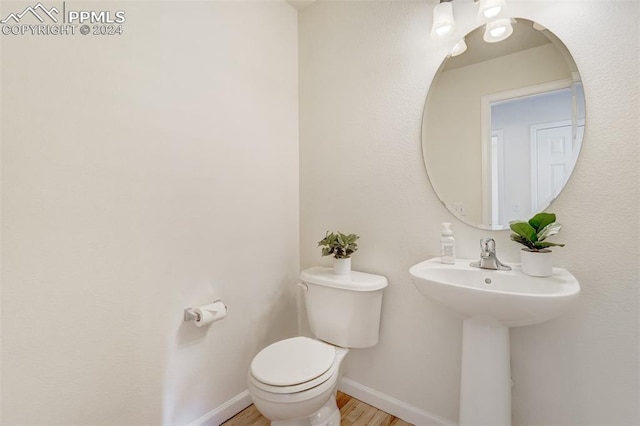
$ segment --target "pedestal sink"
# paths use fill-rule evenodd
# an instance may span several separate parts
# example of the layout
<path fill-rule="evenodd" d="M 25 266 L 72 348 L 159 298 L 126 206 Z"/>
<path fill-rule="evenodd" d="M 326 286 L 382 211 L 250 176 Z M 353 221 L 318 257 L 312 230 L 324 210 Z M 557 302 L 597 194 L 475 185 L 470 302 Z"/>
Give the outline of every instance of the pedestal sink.
<path fill-rule="evenodd" d="M 442 264 L 439 257 L 415 264 L 409 271 L 416 287 L 424 296 L 446 307 L 463 319 L 462 369 L 461 374 L 460 425 L 480 425 L 503 426 L 511 425 L 511 385 L 509 327 L 533 325 L 558 317 L 576 300 L 580 292 L 579 282 L 566 270 L 561 268 L 553 268 L 553 276 L 544 278 L 525 276 L 518 265 L 512 263 L 512 271 L 498 271 L 470 267 L 471 259 L 457 259 L 454 265 Z"/>

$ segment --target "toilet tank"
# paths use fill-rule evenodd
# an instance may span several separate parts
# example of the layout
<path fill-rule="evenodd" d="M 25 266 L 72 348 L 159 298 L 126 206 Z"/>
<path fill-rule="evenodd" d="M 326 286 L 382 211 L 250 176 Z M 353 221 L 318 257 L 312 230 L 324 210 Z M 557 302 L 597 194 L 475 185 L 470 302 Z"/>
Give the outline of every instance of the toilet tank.
<path fill-rule="evenodd" d="M 348 348 L 367 348 L 377 344 L 379 336 L 381 309 L 383 290 L 388 284 L 387 279 L 383 276 L 354 271 L 346 275 L 334 275 L 332 268 L 320 267 L 313 267 L 302 271 L 300 278 L 304 292 L 308 318 L 311 331 L 317 338 L 338 346 Z"/>

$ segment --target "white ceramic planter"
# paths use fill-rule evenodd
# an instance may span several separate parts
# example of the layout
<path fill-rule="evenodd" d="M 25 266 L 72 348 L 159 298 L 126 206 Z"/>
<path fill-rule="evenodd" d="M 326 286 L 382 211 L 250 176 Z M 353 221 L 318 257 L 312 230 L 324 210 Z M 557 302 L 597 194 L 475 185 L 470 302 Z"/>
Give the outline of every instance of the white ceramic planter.
<path fill-rule="evenodd" d="M 345 275 L 350 274 L 351 270 L 351 258 L 333 258 L 333 273 L 337 275 Z"/>
<path fill-rule="evenodd" d="M 521 249 L 521 262 L 522 272 L 527 275 L 537 277 L 547 277 L 553 274 L 553 254 L 551 250 L 544 250 L 537 252 L 526 249 Z"/>

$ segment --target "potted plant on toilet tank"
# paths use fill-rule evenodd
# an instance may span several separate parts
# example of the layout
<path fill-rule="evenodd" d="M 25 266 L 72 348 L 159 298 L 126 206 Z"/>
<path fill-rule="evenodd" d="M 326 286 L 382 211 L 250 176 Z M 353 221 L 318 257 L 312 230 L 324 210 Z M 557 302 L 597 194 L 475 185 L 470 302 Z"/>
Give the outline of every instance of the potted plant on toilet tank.
<path fill-rule="evenodd" d="M 510 235 L 512 240 L 525 246 L 521 251 L 521 263 L 523 273 L 532 276 L 537 276 L 542 277 L 551 276 L 553 272 L 553 267 L 552 252 L 549 248 L 555 246 L 563 247 L 565 244 L 546 241 L 546 239 L 558 233 L 563 225 L 556 223 L 556 215 L 552 213 L 538 213 L 527 221 L 514 221 L 510 222 L 510 228 L 514 233 Z"/>
<path fill-rule="evenodd" d="M 340 232 L 335 233 L 327 231 L 325 236 L 322 240 L 318 242 L 318 247 L 322 247 L 322 256 L 328 256 L 333 255 L 334 259 L 333 264 L 333 270 L 334 274 L 341 275 L 349 274 L 351 270 L 351 256 L 358 248 L 356 242 L 360 237 L 355 234 L 344 234 Z"/>

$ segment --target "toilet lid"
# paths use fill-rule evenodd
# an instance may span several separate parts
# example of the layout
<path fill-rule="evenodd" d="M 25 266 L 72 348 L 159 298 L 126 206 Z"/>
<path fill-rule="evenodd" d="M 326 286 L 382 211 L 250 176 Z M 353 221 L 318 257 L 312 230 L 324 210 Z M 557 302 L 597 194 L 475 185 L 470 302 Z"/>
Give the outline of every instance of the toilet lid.
<path fill-rule="evenodd" d="M 256 379 L 263 383 L 276 386 L 289 386 L 309 381 L 323 374 L 333 365 L 335 358 L 335 348 L 328 344 L 305 337 L 295 337 L 274 343 L 258 353 L 252 362 L 250 367 L 251 373 Z"/>

